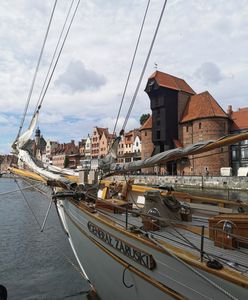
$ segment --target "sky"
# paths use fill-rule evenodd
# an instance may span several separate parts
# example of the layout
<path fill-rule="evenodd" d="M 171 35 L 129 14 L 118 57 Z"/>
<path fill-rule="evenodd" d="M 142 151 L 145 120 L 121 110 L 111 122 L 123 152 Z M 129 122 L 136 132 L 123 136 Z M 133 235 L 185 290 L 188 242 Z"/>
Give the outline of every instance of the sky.
<path fill-rule="evenodd" d="M 49 87 L 42 106 L 38 125 L 45 139 L 67 142 L 73 139 L 77 141 L 92 133 L 93 126 L 108 127 L 111 133 L 113 130 L 122 95 L 143 16 L 148 0 L 81 0 L 77 13 Z M 234 110 L 248 106 L 248 54 L 248 0 L 168 0 L 156 41 L 136 100 L 126 130 L 138 127 L 141 114 L 150 112 L 150 101 L 144 90 L 148 78 L 156 70 L 155 63 L 158 70 L 182 78 L 198 93 L 208 90 L 225 111 L 228 105 L 232 105 Z M 50 16 L 54 4 L 54 0 L 0 0 L 0 154 L 8 153 L 18 131 Z M 119 122 L 118 129 L 122 125 L 144 64 L 164 0 L 151 0 L 145 25 Z M 58 0 L 54 16 L 32 96 L 24 128 L 28 126 L 36 104 L 71 0 Z"/>

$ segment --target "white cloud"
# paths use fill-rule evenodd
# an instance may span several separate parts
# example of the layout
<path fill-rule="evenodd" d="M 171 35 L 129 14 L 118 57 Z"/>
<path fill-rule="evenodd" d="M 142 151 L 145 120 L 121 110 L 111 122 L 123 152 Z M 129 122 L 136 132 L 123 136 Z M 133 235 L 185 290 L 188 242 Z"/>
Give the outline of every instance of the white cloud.
<path fill-rule="evenodd" d="M 140 25 L 147 2 L 138 0 L 118 1 L 85 0 L 81 3 L 43 104 L 40 127 L 45 137 L 53 139 L 60 139 L 82 138 L 92 131 L 93 126 L 113 127 L 129 68 Z M 248 91 L 246 87 L 248 72 L 248 31 L 247 0 L 213 1 L 189 0 L 187 1 L 168 1 L 155 45 L 128 125 L 137 126 L 141 115 L 150 111 L 149 97 L 143 91 L 148 77 L 154 72 L 154 62 L 158 63 L 158 69 L 184 79 L 198 92 L 208 90 L 225 109 L 228 104 L 238 107 L 247 106 Z M 1 143 L 10 144 L 15 137 L 27 97 L 53 4 L 53 1 L 45 0 L 2 0 L 0 14 L 0 84 L 1 88 L 0 105 L 1 126 L 0 131 Z M 156 0 L 151 2 L 144 30 L 122 112 L 121 116 L 122 120 L 126 113 L 141 71 L 163 2 L 163 0 Z M 68 8 L 70 4 L 67 0 L 62 0 L 58 2 L 44 55 L 31 101 L 29 113 L 33 111 L 59 34 Z M 9 124 L 5 121 L 11 117 L 16 119 Z"/>
<path fill-rule="evenodd" d="M 208 85 L 209 84 L 213 84 L 213 85 L 217 84 L 222 80 L 224 79 L 224 75 L 223 75 L 218 67 L 215 63 L 211 62 L 205 62 L 207 63 L 203 63 L 199 68 L 198 67 L 194 73 L 194 76 L 201 80 L 203 83 L 204 84 Z"/>
<path fill-rule="evenodd" d="M 98 90 L 102 86 L 106 84 L 106 78 L 102 75 L 98 74 L 93 70 L 87 69 L 84 64 L 84 63 L 79 60 L 74 60 L 69 63 L 64 73 L 61 74 L 55 82 L 55 87 L 61 87 L 63 91 L 71 93 L 87 91 L 87 90 L 94 91 Z"/>

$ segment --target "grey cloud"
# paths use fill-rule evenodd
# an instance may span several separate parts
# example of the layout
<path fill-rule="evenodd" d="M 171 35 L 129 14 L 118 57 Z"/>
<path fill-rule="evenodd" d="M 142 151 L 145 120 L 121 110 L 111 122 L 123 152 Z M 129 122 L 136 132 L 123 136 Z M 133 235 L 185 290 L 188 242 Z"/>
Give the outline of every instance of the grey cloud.
<path fill-rule="evenodd" d="M 59 76 L 59 77 L 55 82 L 55 86 L 62 88 L 65 92 L 72 93 L 85 91 L 90 90 L 96 91 L 97 90 L 103 85 L 106 83 L 106 78 L 102 75 L 97 73 L 93 70 L 87 69 L 84 64 L 84 63 L 79 60 L 74 60 L 69 63 L 65 72 Z"/>
<path fill-rule="evenodd" d="M 203 63 L 194 73 L 194 76 L 198 78 L 205 84 L 217 84 L 222 80 L 225 78 L 221 71 L 217 65 L 211 62 L 205 62 L 207 63 Z"/>

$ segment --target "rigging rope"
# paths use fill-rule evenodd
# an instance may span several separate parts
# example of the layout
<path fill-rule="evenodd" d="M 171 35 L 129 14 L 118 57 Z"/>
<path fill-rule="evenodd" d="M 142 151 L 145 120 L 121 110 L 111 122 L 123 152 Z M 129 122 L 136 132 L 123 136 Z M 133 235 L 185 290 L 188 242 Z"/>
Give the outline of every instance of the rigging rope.
<path fill-rule="evenodd" d="M 11 191 L 0 193 L 0 196 L 7 195 L 13 193 L 21 191 L 20 190 L 20 188 L 17 189 L 12 191 Z M 34 188 L 40 185 L 38 184 L 36 185 L 31 185 L 24 188 L 21 188 L 22 191 L 27 189 Z"/>
<path fill-rule="evenodd" d="M 65 254 L 62 252 L 60 248 L 56 245 L 55 244 L 53 240 L 46 235 L 42 235 L 50 242 L 51 242 L 61 256 L 65 258 L 65 259 L 74 269 L 76 271 L 80 274 L 82 278 L 86 279 L 89 283 L 91 287 L 91 289 L 93 288 L 91 284 L 88 279 L 89 278 L 86 278 L 84 273 L 82 272 L 78 266 L 74 264 L 72 260 Z M 34 212 L 29 204 L 27 199 L 24 193 L 23 192 L 23 188 L 21 188 L 17 180 L 16 178 L 15 181 L 19 189 L 22 194 L 25 201 L 29 209 L 29 210 L 33 216 L 40 230 L 42 227 L 39 221 Z M 50 199 L 50 198 L 47 194 L 46 197 Z M 44 232 L 43 230 L 42 232 Z"/>
<path fill-rule="evenodd" d="M 57 0 L 55 0 L 54 4 L 50 18 L 49 22 L 44 39 L 43 43 L 38 60 L 35 71 L 34 75 L 29 92 L 25 107 L 22 119 L 21 120 L 21 121 L 18 133 L 16 138 L 15 141 L 19 138 L 22 128 L 24 123 L 28 108 L 31 98 L 35 82 L 38 72 L 38 71 L 43 54 L 44 50 L 51 24 L 54 14 L 57 3 Z"/>
<path fill-rule="evenodd" d="M 141 83 L 142 80 L 148 63 L 156 38 L 164 12 L 167 2 L 167 0 L 165 0 L 162 8 L 160 16 L 158 22 L 153 38 L 144 64 L 139 80 L 134 94 L 132 100 L 126 117 L 122 127 L 122 130 L 125 130 L 126 125 L 129 118 L 135 101 L 140 87 Z"/>
<path fill-rule="evenodd" d="M 45 86 L 47 82 L 48 77 L 54 61 L 56 53 L 57 53 L 58 47 L 59 45 L 67 23 L 72 7 L 75 1 L 76 0 L 72 0 L 67 14 L 65 20 L 56 46 L 50 63 L 49 68 L 46 75 L 41 91 L 37 102 L 36 107 L 34 111 L 34 113 L 35 113 L 39 105 L 39 103 L 40 101 L 45 88 Z"/>
<path fill-rule="evenodd" d="M 60 57 L 65 44 L 65 42 L 69 33 L 70 29 L 77 11 L 79 5 L 81 0 L 78 0 L 78 1 L 75 8 L 71 19 L 63 41 L 59 52 L 53 68 L 46 86 L 42 96 L 37 105 L 38 107 L 39 108 L 40 108 L 44 100 L 44 98 L 48 89 L 49 86 L 55 70 Z"/>
<path fill-rule="evenodd" d="M 229 298 L 233 300 L 238 300 L 238 299 L 219 285 L 213 281 L 209 278 L 204 275 L 187 263 L 180 258 L 170 250 L 163 246 L 153 235 L 149 233 L 148 236 L 148 238 L 152 241 L 158 246 L 168 253 L 178 261 L 180 262 L 189 269 L 207 282 L 214 287 L 224 294 Z"/>
<path fill-rule="evenodd" d="M 140 40 L 143 30 L 143 29 L 147 14 L 150 3 L 150 0 L 148 0 L 145 12 L 142 23 L 139 34 L 136 44 L 135 49 L 132 60 L 131 64 L 127 78 L 126 82 L 122 96 L 120 105 L 117 116 L 113 131 L 113 135 L 114 134 L 116 129 L 119 118 L 123 103 L 129 81 L 130 77 L 133 67 L 134 62 L 136 57 L 136 55 Z"/>

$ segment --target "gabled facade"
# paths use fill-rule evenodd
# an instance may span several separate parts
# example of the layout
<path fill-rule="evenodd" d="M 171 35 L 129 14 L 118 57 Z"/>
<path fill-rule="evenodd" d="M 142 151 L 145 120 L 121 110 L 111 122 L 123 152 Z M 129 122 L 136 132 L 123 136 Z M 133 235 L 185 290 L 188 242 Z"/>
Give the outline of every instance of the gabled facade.
<path fill-rule="evenodd" d="M 62 168 L 66 167 L 67 168 L 76 168 L 78 164 L 79 166 L 80 164 L 80 157 L 79 150 L 78 146 L 75 145 L 75 141 L 73 140 L 69 143 L 59 144 L 52 152 L 52 164 L 58 167 Z"/>
<path fill-rule="evenodd" d="M 140 134 L 140 130 L 138 129 L 134 129 L 124 134 L 118 148 L 118 162 L 121 163 L 126 163 L 141 159 L 141 147 Z"/>
<path fill-rule="evenodd" d="M 86 139 L 81 139 L 81 141 L 79 141 L 78 145 L 79 151 L 79 155 L 80 153 L 81 158 L 85 157 L 86 145 Z"/>
<path fill-rule="evenodd" d="M 134 137 L 133 148 L 133 153 L 141 153 L 141 143 L 140 134 L 138 135 L 136 135 L 135 139 Z"/>
<path fill-rule="evenodd" d="M 97 159 L 104 156 L 108 153 L 108 150 L 113 141 L 115 137 L 114 135 L 109 133 L 107 128 L 94 127 L 93 132 L 91 138 L 91 158 L 96 159 Z"/>
<path fill-rule="evenodd" d="M 88 134 L 85 145 L 85 157 L 86 159 L 90 159 L 91 157 L 91 139 L 89 134 Z"/>
<path fill-rule="evenodd" d="M 58 146 L 58 142 L 56 141 L 54 141 L 48 140 L 46 146 L 46 162 L 48 163 L 52 163 L 52 151 Z"/>
<path fill-rule="evenodd" d="M 107 131 L 108 129 L 106 128 L 94 127 L 93 132 L 91 138 L 91 157 L 94 159 L 98 159 L 100 156 L 100 140 L 103 134 L 103 132 Z"/>

